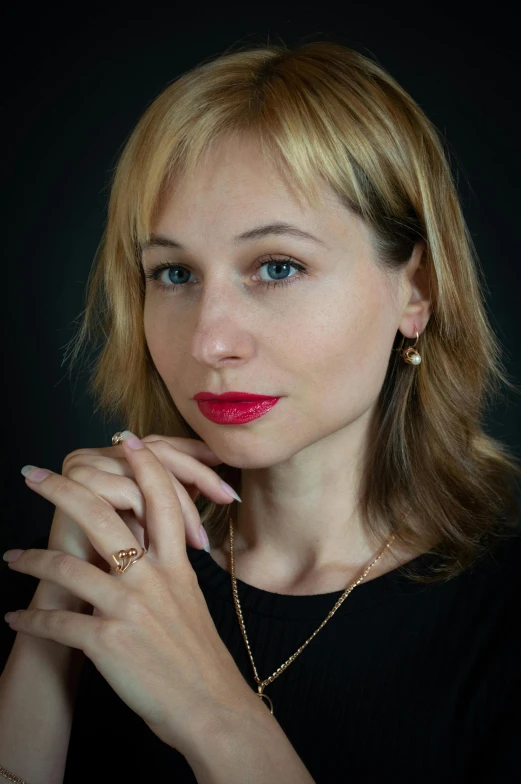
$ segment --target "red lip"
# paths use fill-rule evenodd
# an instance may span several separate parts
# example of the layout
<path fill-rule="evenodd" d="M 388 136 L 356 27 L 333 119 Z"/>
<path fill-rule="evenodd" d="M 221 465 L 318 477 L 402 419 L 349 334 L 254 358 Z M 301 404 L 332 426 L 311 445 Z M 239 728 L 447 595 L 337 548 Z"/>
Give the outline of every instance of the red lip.
<path fill-rule="evenodd" d="M 208 392 L 201 392 L 196 394 L 193 399 L 197 401 L 204 401 L 213 400 L 223 402 L 238 402 L 253 401 L 257 402 L 263 400 L 274 400 L 276 396 L 268 396 L 251 393 L 231 391 L 218 395 Z"/>
<path fill-rule="evenodd" d="M 233 425 L 244 424 L 265 415 L 269 411 L 278 403 L 279 397 L 261 398 L 260 400 L 258 395 L 256 400 L 239 401 L 210 400 L 201 400 L 197 401 L 199 410 L 206 418 L 218 424 L 227 425 Z"/>

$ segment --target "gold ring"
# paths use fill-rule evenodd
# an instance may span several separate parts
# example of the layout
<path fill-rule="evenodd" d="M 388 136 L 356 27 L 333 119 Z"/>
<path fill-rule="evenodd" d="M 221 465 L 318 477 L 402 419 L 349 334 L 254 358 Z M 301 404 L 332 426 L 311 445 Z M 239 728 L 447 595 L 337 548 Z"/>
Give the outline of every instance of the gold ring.
<path fill-rule="evenodd" d="M 129 567 L 131 565 L 141 558 L 148 551 L 144 547 L 142 552 L 139 556 L 135 547 L 128 550 L 121 550 L 112 555 L 117 567 L 110 567 L 110 570 L 120 574 L 124 573 Z M 126 563 L 125 562 L 126 559 L 130 559 Z"/>

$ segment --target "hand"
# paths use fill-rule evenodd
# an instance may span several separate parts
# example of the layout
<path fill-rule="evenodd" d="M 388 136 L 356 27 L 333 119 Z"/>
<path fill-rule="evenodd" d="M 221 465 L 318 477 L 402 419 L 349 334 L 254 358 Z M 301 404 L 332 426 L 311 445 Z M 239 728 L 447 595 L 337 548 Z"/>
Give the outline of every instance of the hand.
<path fill-rule="evenodd" d="M 201 493 L 217 503 L 229 503 L 234 500 L 221 486 L 221 480 L 216 473 L 202 464 L 217 465 L 222 463 L 204 442 L 192 439 L 150 435 L 141 439 L 159 458 L 172 475 L 172 481 L 180 499 L 185 522 L 186 541 L 197 550 L 202 547 L 199 537 L 200 519 L 194 503 L 197 494 Z M 146 547 L 144 523 L 144 498 L 135 480 L 132 469 L 124 455 L 122 445 L 106 447 L 74 450 L 65 458 L 62 468 L 63 475 L 82 483 L 113 507 L 124 512 L 121 516 L 127 523 L 136 537 Z M 52 528 L 49 546 L 58 549 L 64 549 L 59 537 L 64 535 L 64 524 L 54 526 L 58 530 L 55 536 Z"/>
<path fill-rule="evenodd" d="M 62 463 L 62 475 L 82 484 L 116 510 L 133 533 L 142 548 L 147 546 L 144 512 L 144 498 L 134 476 L 133 470 L 124 455 L 122 445 L 97 448 L 80 448 L 68 454 Z M 161 436 L 153 434 L 142 439 L 172 474 L 171 479 L 182 505 L 187 543 L 199 550 L 202 546 L 198 535 L 200 524 L 199 514 L 193 502 L 199 492 L 217 503 L 229 503 L 233 499 L 222 489 L 220 477 L 208 467 L 222 463 L 204 442 L 195 439 Z M 47 548 L 75 555 L 107 571 L 108 565 L 92 546 L 84 531 L 61 509 L 57 507 L 54 514 Z M 43 590 L 45 594 L 45 607 L 80 610 L 86 608 L 85 604 L 60 587 L 45 582 L 38 585 L 39 594 Z"/>
<path fill-rule="evenodd" d="M 145 499 L 149 551 L 122 574 L 107 573 L 78 557 L 55 550 L 27 549 L 9 566 L 14 570 L 56 583 L 98 610 L 98 617 L 63 610 L 22 609 L 16 621 L 9 624 L 14 630 L 55 641 L 84 651 L 102 675 L 126 704 L 141 717 L 159 738 L 186 755 L 192 750 L 198 730 L 215 716 L 235 714 L 245 706 L 255 708 L 258 700 L 242 676 L 216 629 L 186 553 L 184 523 L 181 503 L 168 471 L 148 445 L 133 451 L 125 443 L 123 450 Z M 65 512 L 82 530 L 106 563 L 114 565 L 113 553 L 134 548 L 141 553 L 139 543 L 114 509 L 85 486 L 59 474 L 50 472 L 38 484 L 26 477 L 26 484 Z"/>

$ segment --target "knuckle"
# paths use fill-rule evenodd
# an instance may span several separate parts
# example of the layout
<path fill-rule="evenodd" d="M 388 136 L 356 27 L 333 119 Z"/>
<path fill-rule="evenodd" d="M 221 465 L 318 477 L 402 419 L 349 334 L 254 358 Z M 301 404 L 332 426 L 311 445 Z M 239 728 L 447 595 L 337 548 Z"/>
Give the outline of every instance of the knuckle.
<path fill-rule="evenodd" d="M 93 621 L 90 627 L 91 633 L 87 634 L 82 646 L 84 653 L 93 660 L 100 647 L 106 647 L 104 643 L 105 626 L 110 622 L 99 616 L 91 616 Z"/>
<path fill-rule="evenodd" d="M 178 456 L 191 457 L 187 450 L 189 447 L 190 439 L 178 437 L 172 437 L 161 435 L 150 435 L 141 440 L 147 443 L 153 443 L 153 450 L 163 454 L 167 454 L 171 456 L 173 451 Z"/>
<path fill-rule="evenodd" d="M 16 562 L 18 564 L 30 569 L 30 568 L 35 567 L 41 562 L 41 551 L 37 549 L 33 548 L 28 548 L 20 555 Z"/>
<path fill-rule="evenodd" d="M 76 561 L 75 557 L 67 553 L 59 552 L 53 556 L 53 564 L 55 571 L 58 576 L 65 576 L 75 573 Z"/>
<path fill-rule="evenodd" d="M 70 463 L 76 452 L 72 452 L 68 454 L 67 454 L 62 462 L 62 470 L 61 472 L 62 474 L 66 472 Z"/>
<path fill-rule="evenodd" d="M 95 474 L 95 470 L 92 468 L 84 464 L 77 463 L 69 465 L 67 472 L 67 477 L 72 480 L 79 482 L 83 484 Z"/>
<path fill-rule="evenodd" d="M 69 489 L 68 479 L 60 474 L 52 475 L 48 478 L 53 480 L 52 487 L 52 492 L 55 494 L 64 495 Z"/>
<path fill-rule="evenodd" d="M 68 470 L 69 466 L 74 460 L 77 457 L 81 454 L 83 454 L 85 450 L 76 449 L 66 455 L 63 461 L 62 466 L 62 474 L 66 470 Z"/>
<path fill-rule="evenodd" d="M 23 550 L 23 551 L 19 556 L 16 562 L 20 564 L 23 562 L 29 564 L 33 561 L 35 556 L 36 550 L 32 548 L 28 548 Z"/>
<path fill-rule="evenodd" d="M 113 474 L 110 478 L 111 481 L 110 490 L 114 492 L 117 490 L 118 494 L 118 498 L 124 498 L 132 505 L 139 504 L 143 496 L 140 487 L 135 479 L 128 477 L 114 476 Z M 107 494 L 109 490 L 109 485 L 101 485 Z M 117 482 L 117 486 L 111 483 L 116 481 Z"/>
<path fill-rule="evenodd" d="M 164 440 L 158 438 L 158 439 L 149 441 L 143 440 L 148 447 L 147 451 L 152 452 L 155 457 L 161 460 L 165 453 L 167 446 L 168 446 Z"/>
<path fill-rule="evenodd" d="M 91 512 L 90 519 L 95 527 L 101 530 L 112 529 L 115 525 L 115 520 L 114 515 L 116 514 L 110 505 L 106 503 L 102 505 L 96 505 Z"/>
<path fill-rule="evenodd" d="M 157 492 L 154 500 L 154 504 L 156 508 L 166 515 L 178 515 L 181 508 L 181 502 L 174 487 L 175 499 L 171 492 Z"/>
<path fill-rule="evenodd" d="M 45 610 L 42 619 L 42 625 L 47 632 L 53 633 L 57 633 L 58 635 L 62 632 L 66 631 L 69 623 L 69 618 L 63 611 L 57 610 Z"/>
<path fill-rule="evenodd" d="M 124 608 L 125 616 L 130 618 L 139 619 L 146 617 L 150 614 L 150 608 L 142 595 L 134 590 L 129 593 L 127 591 L 126 595 L 122 601 L 124 604 Z"/>
<path fill-rule="evenodd" d="M 113 620 L 100 619 L 99 625 L 97 631 L 97 637 L 100 643 L 105 650 L 110 650 L 115 651 L 119 650 L 126 645 L 126 639 L 127 635 L 125 625 L 119 621 Z"/>

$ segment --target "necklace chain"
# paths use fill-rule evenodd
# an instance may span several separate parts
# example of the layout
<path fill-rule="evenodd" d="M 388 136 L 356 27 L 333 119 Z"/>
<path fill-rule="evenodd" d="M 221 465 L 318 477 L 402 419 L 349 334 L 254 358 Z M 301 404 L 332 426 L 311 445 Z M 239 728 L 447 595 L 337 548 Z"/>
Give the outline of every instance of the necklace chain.
<path fill-rule="evenodd" d="M 394 533 L 374 561 L 370 564 L 359 578 L 348 587 L 337 601 L 334 606 L 325 619 L 315 631 L 297 651 L 291 656 L 268 678 L 262 681 L 259 677 L 254 663 L 250 646 L 246 631 L 238 594 L 235 572 L 234 547 L 234 536 L 232 519 L 230 515 L 229 521 L 230 525 L 230 550 L 232 583 L 234 602 L 242 633 L 252 665 L 254 673 L 254 678 L 258 686 L 258 696 L 269 700 L 271 704 L 271 712 L 273 715 L 273 707 L 271 701 L 267 696 L 263 694 L 263 689 L 279 676 L 296 658 L 323 627 L 334 614 L 353 589 L 364 580 L 369 571 L 377 562 L 395 538 Z"/>

